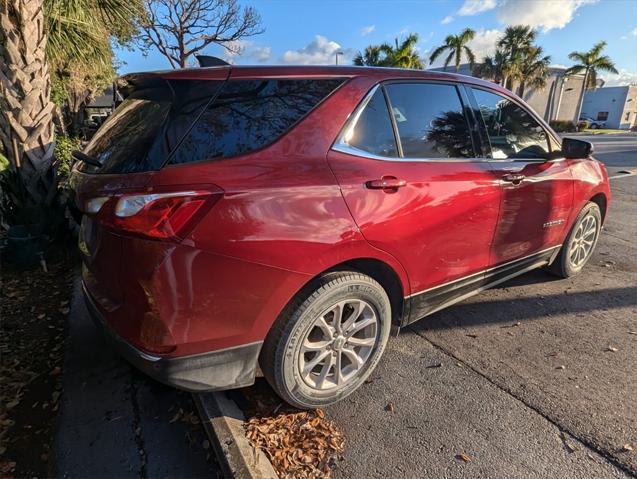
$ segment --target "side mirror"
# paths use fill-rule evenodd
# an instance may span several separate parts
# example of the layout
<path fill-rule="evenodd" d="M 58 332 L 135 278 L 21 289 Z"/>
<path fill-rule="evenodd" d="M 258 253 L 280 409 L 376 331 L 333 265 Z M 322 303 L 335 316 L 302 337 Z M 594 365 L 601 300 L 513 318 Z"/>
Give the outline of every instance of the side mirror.
<path fill-rule="evenodd" d="M 593 153 L 594 149 L 593 144 L 589 142 L 575 139 L 571 138 L 564 138 L 562 142 L 562 152 L 563 156 L 567 159 L 586 159 Z"/>

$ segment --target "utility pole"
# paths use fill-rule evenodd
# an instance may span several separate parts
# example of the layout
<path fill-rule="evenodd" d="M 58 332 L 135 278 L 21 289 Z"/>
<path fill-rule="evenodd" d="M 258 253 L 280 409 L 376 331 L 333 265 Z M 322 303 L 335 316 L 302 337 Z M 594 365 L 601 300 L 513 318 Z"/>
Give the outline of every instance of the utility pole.
<path fill-rule="evenodd" d="M 339 63 L 338 62 L 338 57 L 339 55 L 343 55 L 343 53 L 342 51 L 338 51 L 336 52 L 335 53 L 335 64 L 337 67 Z"/>

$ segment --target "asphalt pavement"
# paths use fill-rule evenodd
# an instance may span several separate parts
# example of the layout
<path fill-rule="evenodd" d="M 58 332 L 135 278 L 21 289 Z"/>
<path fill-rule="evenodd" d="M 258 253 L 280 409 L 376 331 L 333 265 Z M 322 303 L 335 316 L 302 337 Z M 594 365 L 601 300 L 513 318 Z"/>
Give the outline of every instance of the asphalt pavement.
<path fill-rule="evenodd" d="M 346 400 L 327 409 L 329 415 L 345 433 L 347 444 L 346 456 L 337 473 L 337 477 L 407 477 L 607 478 L 637 475 L 637 254 L 637 175 L 612 179 L 613 200 L 608 220 L 594 256 L 579 276 L 561 281 L 540 270 L 530 273 L 413 324 L 392 341 L 371 382 Z M 637 167 L 637 135 L 591 136 L 599 159 L 608 163 L 611 173 Z"/>
<path fill-rule="evenodd" d="M 574 138 L 592 142 L 594 146 L 594 156 L 605 164 L 611 173 L 623 168 L 637 168 L 637 132 L 633 133 L 617 134 L 582 135 L 574 136 Z M 569 136 L 567 133 L 562 136 Z"/>

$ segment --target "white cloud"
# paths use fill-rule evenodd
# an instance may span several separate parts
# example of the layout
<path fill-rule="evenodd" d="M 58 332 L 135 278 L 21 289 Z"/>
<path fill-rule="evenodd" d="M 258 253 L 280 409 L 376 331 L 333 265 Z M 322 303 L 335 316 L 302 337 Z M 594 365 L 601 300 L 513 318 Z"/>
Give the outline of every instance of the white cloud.
<path fill-rule="evenodd" d="M 454 19 L 454 17 L 450 15 L 448 15 L 441 21 L 441 25 L 442 23 L 443 25 L 451 23 Z"/>
<path fill-rule="evenodd" d="M 536 28 L 540 28 L 545 32 L 556 28 L 560 29 L 564 27 L 573 19 L 574 15 L 579 8 L 587 4 L 595 3 L 598 0 L 553 0 L 549 1 L 543 0 L 502 0 L 497 13 L 498 19 L 501 23 L 508 25 L 517 25 L 524 24 Z"/>
<path fill-rule="evenodd" d="M 630 34 L 633 36 L 637 36 L 637 27 L 635 27 L 631 32 Z"/>
<path fill-rule="evenodd" d="M 296 50 L 289 50 L 284 53 L 281 59 L 282 63 L 307 65 L 310 64 L 334 64 L 336 52 L 342 52 L 343 54 L 339 59 L 339 63 L 345 63 L 349 62 L 356 52 L 352 49 L 344 49 L 336 42 L 328 40 L 325 36 L 320 35 L 316 35 L 313 41 L 309 43 L 306 47 Z"/>
<path fill-rule="evenodd" d="M 265 46 L 257 45 L 253 42 L 248 40 L 239 40 L 228 43 L 229 50 L 225 49 L 223 58 L 230 63 L 236 63 L 238 59 L 245 60 L 253 60 L 262 63 L 269 61 L 272 57 L 272 48 L 269 46 Z"/>
<path fill-rule="evenodd" d="M 630 72 L 625 69 L 621 69 L 618 74 L 602 74 L 598 76 L 605 81 L 604 86 L 617 86 L 633 84 L 637 84 L 637 72 Z"/>
<path fill-rule="evenodd" d="M 360 33 L 361 36 L 366 36 L 372 33 L 375 29 L 375 25 L 371 25 L 361 28 Z"/>
<path fill-rule="evenodd" d="M 481 62 L 485 56 L 490 56 L 494 54 L 496 50 L 496 45 L 503 32 L 497 29 L 484 30 L 486 29 L 481 29 L 476 32 L 475 37 L 468 43 L 468 47 L 473 51 L 477 62 Z"/>
<path fill-rule="evenodd" d="M 496 7 L 496 0 L 465 0 L 465 1 L 457 13 L 462 16 L 469 16 L 478 14 L 492 9 Z"/>

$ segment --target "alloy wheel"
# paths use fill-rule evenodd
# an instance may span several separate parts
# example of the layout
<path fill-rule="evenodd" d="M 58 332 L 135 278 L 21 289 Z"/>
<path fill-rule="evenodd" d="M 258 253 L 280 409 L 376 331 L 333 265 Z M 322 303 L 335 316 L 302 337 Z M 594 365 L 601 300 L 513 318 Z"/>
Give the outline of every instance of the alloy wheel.
<path fill-rule="evenodd" d="M 597 237 L 599 227 L 597 219 L 594 215 L 588 214 L 583 218 L 578 226 L 570 246 L 569 253 L 569 257 L 572 267 L 577 268 L 584 264 L 586 262 L 592 251 Z"/>
<path fill-rule="evenodd" d="M 362 372 L 378 340 L 378 317 L 374 307 L 364 300 L 356 299 L 348 299 L 335 304 L 318 316 L 301 344 L 299 365 L 301 377 L 309 387 L 319 390 L 326 390 L 342 387 Z"/>

